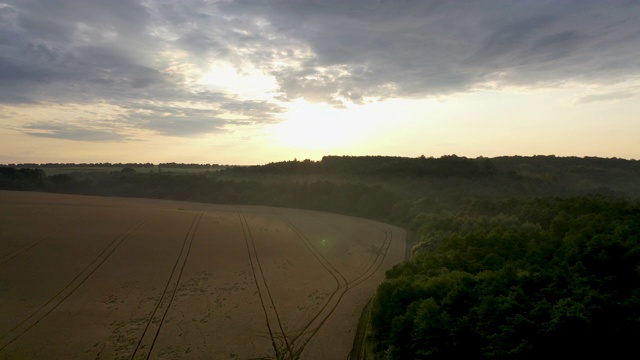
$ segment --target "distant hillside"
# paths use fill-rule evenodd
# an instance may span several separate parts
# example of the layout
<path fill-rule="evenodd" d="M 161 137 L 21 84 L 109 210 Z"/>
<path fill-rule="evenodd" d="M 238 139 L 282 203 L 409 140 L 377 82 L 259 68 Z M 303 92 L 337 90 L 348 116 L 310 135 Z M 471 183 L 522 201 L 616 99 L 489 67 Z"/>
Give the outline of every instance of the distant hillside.
<path fill-rule="evenodd" d="M 591 193 L 636 197 L 640 195 L 640 189 L 637 185 L 640 178 L 640 161 L 614 158 L 537 156 L 527 157 L 468 158 L 451 155 L 438 158 L 426 157 L 413 158 L 378 156 L 353 157 L 349 156 L 325 156 L 319 161 L 289 161 L 272 163 L 260 166 L 240 167 L 225 169 L 223 173 L 247 176 L 276 176 L 302 179 L 325 178 L 363 181 L 410 186 L 412 194 L 432 194 L 434 190 L 449 190 L 453 187 L 467 193 L 478 195 L 488 192 L 500 197 L 507 196 L 567 196 Z M 405 179 L 410 183 L 402 183 Z"/>
<path fill-rule="evenodd" d="M 493 201 L 511 198 L 560 197 L 591 195 L 624 198 L 640 198 L 640 160 L 543 156 L 526 157 L 468 158 L 450 155 L 438 158 L 424 157 L 413 158 L 378 156 L 326 156 L 319 161 L 297 160 L 271 163 L 258 166 L 239 166 L 197 165 L 198 172 L 189 173 L 189 164 L 166 163 L 155 169 L 152 164 L 140 164 L 130 168 L 138 171 L 121 172 L 120 167 L 133 164 L 120 164 L 111 171 L 87 171 L 80 165 L 76 171 L 46 176 L 47 166 L 3 167 L 0 173 L 0 188 L 120 196 L 163 198 L 219 203 L 259 204 L 313 209 L 369 217 L 401 224 L 408 224 L 416 213 L 427 211 L 444 211 L 461 210 L 478 201 Z"/>
<path fill-rule="evenodd" d="M 455 155 L 448 155 L 438 158 L 420 156 L 416 158 L 381 156 L 325 156 L 319 161 L 306 160 L 302 161 L 297 160 L 271 163 L 265 165 L 238 167 L 230 170 L 240 172 L 319 174 L 345 174 L 389 176 L 471 177 L 508 172 L 514 172 L 524 176 L 541 171 L 546 175 L 590 169 L 596 172 L 608 171 L 635 172 L 637 175 L 640 171 L 640 161 L 615 158 L 538 156 L 528 157 L 517 156 L 488 158 L 483 157 L 475 158 L 460 157 Z"/>

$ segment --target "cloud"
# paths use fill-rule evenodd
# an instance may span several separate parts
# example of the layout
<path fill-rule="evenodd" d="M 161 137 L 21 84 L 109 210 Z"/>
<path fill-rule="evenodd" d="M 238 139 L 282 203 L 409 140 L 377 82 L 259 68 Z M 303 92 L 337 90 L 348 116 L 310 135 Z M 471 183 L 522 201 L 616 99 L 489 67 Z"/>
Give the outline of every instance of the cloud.
<path fill-rule="evenodd" d="M 99 141 L 112 142 L 133 141 L 137 137 L 132 135 L 146 132 L 165 136 L 186 137 L 197 137 L 229 131 L 229 126 L 243 126 L 258 124 L 274 123 L 280 121 L 279 115 L 284 111 L 283 107 L 263 101 L 248 101 L 224 97 L 219 94 L 201 94 L 202 98 L 215 100 L 214 106 L 206 102 L 180 101 L 167 102 L 157 101 L 141 101 L 124 102 L 101 109 L 92 110 L 84 104 L 77 104 L 58 107 L 48 120 L 36 121 L 11 126 L 11 128 L 31 136 L 56 138 L 80 141 Z M 7 118 L 31 118 L 34 116 L 21 113 L 14 113 Z"/>
<path fill-rule="evenodd" d="M 591 1 L 522 1 L 462 2 L 434 1 L 301 1 L 287 0 L 263 2 L 245 0 L 225 3 L 227 11 L 266 18 L 275 33 L 300 42 L 304 57 L 291 57 L 293 66 L 274 71 L 285 96 L 293 98 L 302 96 L 316 101 L 337 102 L 346 100 L 358 101 L 364 97 L 382 98 L 391 97 L 419 97 L 468 91 L 483 83 L 497 80 L 503 85 L 537 86 L 567 81 L 618 81 L 628 76 L 639 76 L 640 66 L 633 59 L 640 55 L 640 30 L 636 25 L 640 10 L 637 3 L 628 2 L 606 3 Z"/>
<path fill-rule="evenodd" d="M 252 123 L 273 123 L 279 121 L 278 115 L 285 112 L 285 108 L 279 105 L 265 101 L 228 101 L 220 106 L 220 110 L 238 116 Z"/>
<path fill-rule="evenodd" d="M 94 129 L 67 123 L 43 122 L 36 122 L 23 126 L 22 131 L 27 134 L 32 136 L 70 140 L 77 141 L 108 142 L 121 142 L 127 140 L 132 140 L 129 136 L 112 130 L 98 129 Z"/>
<path fill-rule="evenodd" d="M 135 105 L 125 109 L 125 113 L 116 120 L 137 129 L 151 131 L 157 134 L 168 136 L 189 137 L 196 137 L 219 132 L 224 131 L 224 127 L 231 122 L 221 117 L 221 113 L 217 110 L 209 108 L 199 108 L 185 104 L 170 104 L 166 105 L 149 103 L 145 104 L 135 104 Z"/>
<path fill-rule="evenodd" d="M 282 103 L 299 98 L 341 106 L 348 102 L 361 103 L 397 97 L 421 98 L 472 91 L 484 85 L 538 87 L 567 82 L 612 85 L 640 76 L 640 29 L 637 25 L 640 14 L 639 2 L 504 0 L 487 2 L 418 0 L 260 0 L 200 1 L 68 0 L 7 0 L 0 8 L 0 104 L 80 104 L 107 103 L 123 109 L 119 119 L 127 127 L 176 136 L 196 136 L 223 131 L 229 125 L 278 122 L 284 110 Z M 258 71 L 277 82 L 277 91 L 254 98 L 237 92 L 223 81 L 203 83 L 200 78 L 216 69 L 217 64 L 227 64 L 242 76 Z M 81 138 L 82 123 L 73 123 L 77 127 L 42 129 L 44 134 Z M 85 137 L 98 136 L 89 127 Z M 115 141 L 126 140 L 113 131 Z"/>
<path fill-rule="evenodd" d="M 612 92 L 599 94 L 595 94 L 583 96 L 576 99 L 576 104 L 587 104 L 597 102 L 611 101 L 620 100 L 631 98 L 637 95 L 637 92 L 633 91 L 618 91 Z"/>

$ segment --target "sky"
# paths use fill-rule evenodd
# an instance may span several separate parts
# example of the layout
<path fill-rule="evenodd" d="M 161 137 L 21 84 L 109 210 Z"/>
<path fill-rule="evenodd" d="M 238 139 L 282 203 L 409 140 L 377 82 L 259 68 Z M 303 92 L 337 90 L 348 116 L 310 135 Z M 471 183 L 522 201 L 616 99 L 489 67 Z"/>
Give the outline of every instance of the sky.
<path fill-rule="evenodd" d="M 640 158 L 640 1 L 541 0 L 497 1 L 361 0 L 0 0 L 0 163 L 95 162 L 173 162 L 247 165 L 297 159 L 319 160 L 323 155 L 458 156 L 548 155 Z"/>

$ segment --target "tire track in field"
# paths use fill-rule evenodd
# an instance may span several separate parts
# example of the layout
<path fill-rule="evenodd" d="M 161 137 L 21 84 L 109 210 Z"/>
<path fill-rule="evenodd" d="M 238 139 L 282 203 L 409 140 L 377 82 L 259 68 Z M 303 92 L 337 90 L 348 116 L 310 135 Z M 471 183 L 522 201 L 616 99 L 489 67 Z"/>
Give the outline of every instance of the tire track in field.
<path fill-rule="evenodd" d="M 356 268 L 352 269 L 354 273 L 360 273 L 362 268 L 368 269 L 371 263 L 376 261 L 381 249 L 372 244 L 370 241 L 366 241 L 355 235 L 349 232 L 339 225 L 331 222 L 324 221 L 328 226 L 332 227 L 347 238 L 347 240 L 351 240 L 355 244 L 363 248 L 367 255 L 368 255 L 366 260 Z"/>
<path fill-rule="evenodd" d="M 78 274 L 63 288 L 55 295 L 20 323 L 0 337 L 0 351 L 1 351 L 31 329 L 54 310 L 80 287 L 114 252 L 129 236 L 149 220 L 149 216 L 116 238 L 107 245 L 97 257 Z"/>
<path fill-rule="evenodd" d="M 255 282 L 269 333 L 277 359 L 284 359 L 288 353 L 290 359 L 295 359 L 292 352 L 291 346 L 283 327 L 274 301 L 261 265 L 253 237 L 249 226 L 245 216 L 239 208 L 237 211 L 242 228 L 252 272 Z M 269 317 L 268 304 L 265 304 L 265 298 L 269 299 L 270 304 L 269 308 L 272 309 L 275 316 L 275 320 L 282 336 L 282 342 L 279 346 L 276 341 L 279 335 L 275 335 L 271 325 L 271 321 Z M 285 349 L 281 349 L 284 344 Z"/>
<path fill-rule="evenodd" d="M 382 265 L 386 257 L 392 241 L 393 239 L 393 233 L 390 229 L 386 228 L 384 230 L 385 237 L 381 246 L 376 253 L 375 259 L 364 272 L 357 277 L 348 282 L 351 288 L 352 288 L 362 283 L 368 279 L 376 273 Z M 354 240 L 358 239 L 358 244 L 362 244 L 365 242 L 355 236 L 337 225 L 333 226 L 350 238 L 354 239 Z"/>
<path fill-rule="evenodd" d="M 286 218 L 279 216 L 298 236 L 312 252 L 319 261 L 324 264 L 319 257 L 323 259 L 334 272 L 325 267 L 332 275 L 337 274 L 342 278 L 345 284 L 339 284 L 337 289 L 331 295 L 329 299 L 313 318 L 300 330 L 297 336 L 292 337 L 292 347 L 298 339 L 303 338 L 303 342 L 301 346 L 295 349 L 294 354 L 299 357 L 308 343 L 333 313 L 343 298 L 347 291 L 369 279 L 382 265 L 386 256 L 391 243 L 393 234 L 392 231 L 386 228 L 384 229 L 385 237 L 382 245 L 376 255 L 375 259 L 361 275 L 350 281 L 349 281 L 334 267 L 329 262 L 315 247 L 305 234 Z M 330 224 L 345 234 L 360 245 L 365 246 L 366 243 L 362 240 L 336 225 Z M 340 288 L 344 288 L 344 292 L 340 293 L 335 303 L 328 310 L 327 308 L 331 302 L 332 298 L 337 294 Z M 319 323 L 316 327 L 310 328 L 315 321 Z M 327 310 L 326 316 L 320 317 L 320 315 Z"/>
<path fill-rule="evenodd" d="M 367 322 L 369 321 L 369 316 L 375 295 L 371 297 L 360 314 L 360 318 L 358 320 L 358 326 L 353 341 L 347 360 L 355 359 L 356 360 L 360 360 L 365 358 L 363 351 L 364 344 L 366 337 Z M 380 268 L 384 262 L 392 242 L 393 238 L 393 231 L 388 228 L 385 228 L 385 242 L 388 242 L 385 248 L 384 241 L 380 250 L 381 253 L 384 247 L 384 254 L 382 258 L 375 268 L 370 274 L 363 278 L 358 280 L 358 278 L 354 279 L 354 287 L 364 282 L 376 273 Z M 379 259 L 380 252 L 375 260 Z M 346 229 L 342 231 L 346 233 Z"/>
<path fill-rule="evenodd" d="M 307 236 L 289 220 L 285 217 L 280 215 L 280 219 L 288 226 L 290 227 L 312 254 L 331 275 L 336 281 L 336 287 L 320 310 L 311 318 L 307 324 L 297 331 L 297 334 L 291 337 L 290 345 L 295 359 L 299 358 L 308 343 L 333 313 L 344 296 L 349 289 L 349 283 L 342 273 L 335 268 L 318 250 Z"/>
<path fill-rule="evenodd" d="M 352 288 L 364 282 L 374 275 L 380 268 L 384 262 L 388 253 L 390 247 L 393 240 L 393 233 L 391 230 L 385 229 L 385 238 L 379 252 L 377 253 L 376 260 L 370 265 L 369 269 L 358 277 L 352 280 L 350 284 Z"/>
<path fill-rule="evenodd" d="M 46 234 L 41 236 L 39 239 L 32 243 L 26 244 L 14 251 L 0 258 L 0 266 L 11 261 L 20 256 L 24 253 L 48 239 L 48 238 L 52 238 L 62 233 L 67 230 L 71 227 L 83 222 L 83 220 L 76 220 L 64 225 L 57 229 L 53 230 Z"/>
<path fill-rule="evenodd" d="M 144 330 L 131 356 L 131 359 L 140 358 L 149 359 L 157 340 L 169 309 L 174 299 L 186 264 L 190 253 L 194 238 L 203 215 L 207 207 L 206 204 L 196 215 L 192 221 L 183 241 L 181 249 L 160 298 L 153 311 L 150 315 Z"/>

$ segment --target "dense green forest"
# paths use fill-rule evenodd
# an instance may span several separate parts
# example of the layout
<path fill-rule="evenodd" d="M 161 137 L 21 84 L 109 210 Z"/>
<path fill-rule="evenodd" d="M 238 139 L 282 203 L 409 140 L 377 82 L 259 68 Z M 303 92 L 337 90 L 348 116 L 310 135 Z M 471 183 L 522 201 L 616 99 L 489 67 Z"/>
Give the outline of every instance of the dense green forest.
<path fill-rule="evenodd" d="M 385 359 L 501 358 L 536 359 L 548 355 L 580 357 L 622 358 L 637 351 L 634 342 L 640 335 L 640 204 L 601 198 L 586 198 L 515 200 L 480 205 L 465 215 L 422 215 L 417 217 L 414 224 L 423 241 L 414 247 L 412 259 L 389 270 L 373 303 L 370 342 L 372 352 Z"/>
<path fill-rule="evenodd" d="M 410 229 L 410 258 L 389 271 L 373 302 L 367 344 L 368 358 L 388 359 L 493 358 L 535 359 L 548 354 L 571 356 L 596 355 L 616 358 L 627 351 L 634 353 L 633 340 L 640 335 L 640 180 L 640 160 L 541 156 L 528 157 L 468 158 L 451 155 L 438 158 L 366 157 L 325 156 L 321 161 L 286 161 L 257 166 L 202 165 L 197 172 L 166 170 L 193 168 L 190 164 L 88 164 L 102 171 L 76 171 L 68 163 L 61 166 L 72 171 L 55 173 L 56 164 L 23 164 L 0 167 L 0 189 L 43 191 L 110 196 L 144 197 L 217 203 L 265 205 L 320 210 L 386 221 Z"/>

